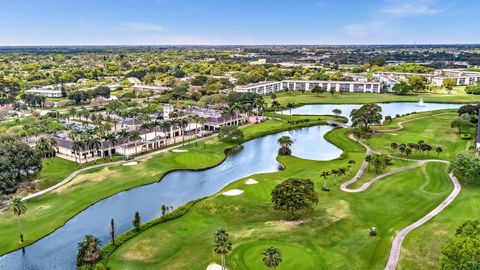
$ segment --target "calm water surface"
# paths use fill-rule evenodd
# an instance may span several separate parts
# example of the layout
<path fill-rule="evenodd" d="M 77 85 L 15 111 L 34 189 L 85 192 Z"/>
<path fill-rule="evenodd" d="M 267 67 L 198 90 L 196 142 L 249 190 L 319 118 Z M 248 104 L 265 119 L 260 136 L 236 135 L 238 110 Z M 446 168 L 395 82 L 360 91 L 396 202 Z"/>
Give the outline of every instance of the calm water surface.
<path fill-rule="evenodd" d="M 245 143 L 242 150 L 227 157 L 225 161 L 218 166 L 204 171 L 178 171 L 167 174 L 161 181 L 122 192 L 100 201 L 77 215 L 56 231 L 35 243 L 25 248 L 25 253 L 19 250 L 0 257 L 0 268 L 9 270 L 24 269 L 52 270 L 57 269 L 75 269 L 75 261 L 77 249 L 77 243 L 87 234 L 95 235 L 104 243 L 109 242 L 109 223 L 111 218 L 115 219 L 118 234 L 132 228 L 131 221 L 136 210 L 141 213 L 142 223 L 161 216 L 161 204 L 177 207 L 190 201 L 214 194 L 233 181 L 254 174 L 278 171 L 279 164 L 276 160 L 278 148 L 277 139 L 287 134 L 295 140 L 292 149 L 293 155 L 308 159 L 327 160 L 339 157 L 342 151 L 326 141 L 322 136 L 332 128 L 325 126 L 315 126 L 271 135 L 255 139 Z M 186 153 L 174 153 L 180 155 Z"/>

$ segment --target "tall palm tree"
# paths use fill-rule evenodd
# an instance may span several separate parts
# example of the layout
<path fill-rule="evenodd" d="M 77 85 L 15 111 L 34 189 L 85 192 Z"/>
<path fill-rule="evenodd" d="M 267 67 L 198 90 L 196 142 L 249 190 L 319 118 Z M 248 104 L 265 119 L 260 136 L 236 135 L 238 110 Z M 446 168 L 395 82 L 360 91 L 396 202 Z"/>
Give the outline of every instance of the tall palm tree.
<path fill-rule="evenodd" d="M 94 154 L 96 151 L 98 154 L 98 150 L 101 148 L 102 144 L 101 141 L 99 137 L 91 137 L 87 142 L 87 146 L 91 153 L 93 159 L 94 158 Z M 96 159 L 94 159 L 94 164 L 96 164 Z M 95 149 L 95 152 L 94 151 Z"/>
<path fill-rule="evenodd" d="M 179 126 L 181 130 L 182 136 L 182 145 L 184 145 L 185 140 L 185 136 L 186 126 L 187 128 L 189 123 L 188 119 L 184 118 L 180 119 L 179 120 Z"/>
<path fill-rule="evenodd" d="M 225 257 L 232 249 L 232 243 L 230 240 L 229 235 L 223 228 L 219 228 L 216 232 L 214 236 L 214 252 L 220 255 L 222 260 L 221 264 L 222 266 L 222 270 L 224 270 L 226 265 L 226 262 Z"/>
<path fill-rule="evenodd" d="M 23 244 L 24 240 L 23 233 L 21 227 L 21 225 L 20 216 L 26 213 L 27 209 L 27 207 L 25 203 L 22 199 L 22 198 L 18 196 L 14 196 L 11 201 L 10 205 L 12 213 L 17 217 L 17 224 L 20 236 L 20 240 Z"/>
<path fill-rule="evenodd" d="M 281 106 L 279 102 L 276 100 L 272 100 L 271 108 L 272 108 L 276 111 L 278 111 L 279 110 Z"/>
<path fill-rule="evenodd" d="M 124 158 L 127 159 L 126 150 L 127 143 L 129 138 L 129 133 L 126 129 L 122 129 L 119 134 L 119 136 L 123 141 Z"/>
<path fill-rule="evenodd" d="M 159 127 L 160 123 L 159 121 L 155 119 L 155 120 L 150 123 L 151 125 L 151 129 L 155 130 L 154 131 L 154 140 L 153 147 L 154 149 L 159 147 L 159 144 L 157 136 L 157 128 Z"/>
<path fill-rule="evenodd" d="M 270 247 L 268 248 L 262 252 L 263 257 L 263 261 L 266 266 L 271 269 L 276 269 L 282 261 L 282 258 L 280 250 L 274 247 Z"/>
<path fill-rule="evenodd" d="M 266 103 L 264 99 L 260 97 L 255 100 L 255 106 L 257 109 L 257 116 L 258 116 L 262 113 L 266 106 Z"/>
<path fill-rule="evenodd" d="M 173 144 L 177 143 L 176 142 L 176 133 L 175 129 L 178 125 L 177 126 L 178 122 L 178 118 L 175 117 L 171 119 L 170 122 L 171 137 L 173 137 Z"/>
<path fill-rule="evenodd" d="M 327 186 L 327 182 L 326 181 L 327 177 L 331 174 L 330 173 L 329 171 L 323 171 L 320 176 L 323 177 L 324 181 L 324 188 L 328 187 Z"/>
<path fill-rule="evenodd" d="M 118 142 L 117 138 L 116 137 L 113 133 L 107 133 L 104 138 L 104 140 L 109 142 L 109 156 L 111 162 L 112 160 L 112 150 Z"/>
<path fill-rule="evenodd" d="M 135 145 L 135 155 L 137 155 L 137 145 L 139 140 L 141 140 L 141 137 L 138 130 L 134 130 L 130 132 L 128 137 L 129 141 L 133 141 Z"/>
<path fill-rule="evenodd" d="M 84 141 L 80 140 L 76 140 L 73 142 L 72 149 L 73 153 L 74 151 L 75 159 L 76 163 L 77 161 L 77 154 L 79 158 L 78 162 L 80 165 L 80 167 L 82 163 L 81 160 L 81 156 L 82 152 L 85 148 L 86 146 Z"/>
<path fill-rule="evenodd" d="M 152 124 L 149 122 L 142 122 L 139 128 L 145 131 L 144 135 L 144 139 L 146 147 L 146 151 L 148 152 L 149 148 L 148 144 L 147 135 L 151 129 L 152 128 Z"/>

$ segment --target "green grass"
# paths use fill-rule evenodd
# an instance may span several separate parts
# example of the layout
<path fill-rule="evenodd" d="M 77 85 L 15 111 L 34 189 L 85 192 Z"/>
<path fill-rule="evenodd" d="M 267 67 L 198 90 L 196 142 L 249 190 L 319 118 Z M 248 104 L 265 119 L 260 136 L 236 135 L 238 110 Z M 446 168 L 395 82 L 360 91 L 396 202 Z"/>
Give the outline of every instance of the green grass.
<path fill-rule="evenodd" d="M 177 219 L 156 225 L 123 244 L 110 257 L 108 264 L 113 269 L 204 269 L 212 261 L 219 262 L 219 257 L 212 253 L 212 236 L 217 227 L 225 227 L 232 236 L 234 248 L 228 259 L 228 267 L 232 269 L 265 269 L 261 260 L 261 250 L 273 245 L 281 249 L 285 262 L 277 269 L 383 269 L 387 259 L 390 245 L 395 232 L 415 221 L 434 208 L 451 192 L 452 186 L 446 175 L 446 164 L 431 164 L 392 176 L 374 185 L 367 191 L 357 194 L 347 194 L 332 185 L 332 178 L 328 178 L 333 191 L 326 193 L 320 192 L 319 201 L 312 216 L 307 218 L 304 225 L 289 223 L 273 212 L 270 203 L 270 192 L 275 185 L 291 176 L 311 178 L 316 184 L 317 191 L 321 186 L 320 171 L 343 164 L 346 160 L 338 160 L 327 162 L 302 160 L 294 157 L 281 157 L 280 161 L 285 164 L 287 169 L 277 173 L 254 175 L 259 184 L 248 186 L 244 185 L 242 179 L 229 185 L 225 189 L 239 188 L 245 191 L 241 196 L 229 197 L 218 194 L 195 204 L 188 213 Z M 360 158 L 359 146 L 351 142 L 345 145 L 341 139 L 340 144 L 350 150 L 345 158 Z M 377 237 L 367 236 L 370 226 L 376 226 L 379 232 Z M 345 130 L 337 130 L 330 133 L 330 137 L 345 136 Z"/>
<path fill-rule="evenodd" d="M 401 143 L 416 143 L 420 140 L 424 140 L 426 144 L 430 144 L 433 148 L 429 155 L 426 151 L 422 154 L 413 152 L 410 158 L 417 159 L 421 159 L 438 158 L 435 149 L 438 145 L 443 148 L 443 152 L 439 155 L 439 159 L 452 160 L 457 153 L 467 151 L 472 144 L 474 140 L 460 140 L 457 130 L 450 127 L 450 123 L 458 116 L 454 111 L 446 111 L 433 114 L 427 112 L 428 117 L 409 122 L 403 123 L 404 129 L 387 133 L 379 134 L 375 134 L 368 143 L 373 149 L 378 150 L 384 153 L 393 154 L 390 146 L 392 142 Z M 410 118 L 415 117 L 422 117 L 423 114 L 419 114 L 407 116 Z M 399 150 L 396 150 L 395 155 L 400 156 Z"/>
<path fill-rule="evenodd" d="M 427 93 L 423 93 L 407 95 L 383 94 L 359 93 L 347 93 L 341 94 L 337 93 L 332 96 L 331 94 L 321 94 L 317 95 L 307 92 L 303 94 L 298 92 L 282 92 L 277 94 L 277 99 L 282 106 L 286 106 L 288 102 L 294 103 L 295 105 L 310 104 L 322 104 L 326 103 L 335 104 L 351 104 L 353 103 L 358 104 L 388 102 L 411 101 L 417 102 L 421 97 L 426 102 L 458 103 L 480 103 L 480 96 L 463 94 L 460 92 L 454 95 L 446 95 Z M 267 104 L 271 104 L 271 100 L 270 96 L 265 96 Z"/>
<path fill-rule="evenodd" d="M 453 237 L 458 226 L 468 220 L 477 220 L 480 215 L 480 200 L 477 198 L 480 193 L 480 186 L 478 182 L 471 186 L 463 186 L 459 196 L 444 210 L 437 216 L 421 227 L 415 230 L 405 238 L 402 248 L 398 269 L 439 269 L 440 252 L 447 239 Z"/>
<path fill-rule="evenodd" d="M 180 154 L 170 153 L 164 153 L 142 160 L 135 166 L 114 165 L 101 168 L 92 169 L 79 175 L 66 185 L 54 191 L 27 201 L 28 210 L 26 214 L 22 216 L 22 227 L 24 232 L 25 240 L 24 244 L 19 243 L 15 217 L 9 212 L 0 212 L 0 244 L 0 255 L 29 244 L 50 233 L 81 211 L 96 202 L 124 190 L 158 181 L 167 172 L 179 169 L 200 169 L 212 166 L 221 162 L 225 157 L 224 150 L 234 145 L 220 142 L 216 137 L 205 141 L 205 149 L 202 142 L 198 144 L 198 148 L 193 144 L 183 147 L 190 152 Z M 259 136 L 305 125 L 292 125 L 279 121 L 268 121 L 261 124 L 244 127 L 246 140 Z M 67 174 L 68 168 L 57 174 L 53 172 L 57 163 L 44 173 L 49 174 L 54 178 L 51 183 L 59 180 L 63 175 Z"/>
<path fill-rule="evenodd" d="M 40 190 L 47 188 L 56 184 L 64 179 L 68 176 L 75 171 L 88 166 L 95 165 L 92 161 L 82 164 L 82 168 L 78 164 L 72 161 L 57 157 L 50 159 L 42 159 L 42 163 L 43 167 L 36 179 L 40 181 L 37 189 Z M 100 159 L 96 161 L 96 164 L 100 164 L 110 162 L 110 159 Z M 117 161 L 123 158 L 120 156 L 112 156 L 113 161 Z"/>

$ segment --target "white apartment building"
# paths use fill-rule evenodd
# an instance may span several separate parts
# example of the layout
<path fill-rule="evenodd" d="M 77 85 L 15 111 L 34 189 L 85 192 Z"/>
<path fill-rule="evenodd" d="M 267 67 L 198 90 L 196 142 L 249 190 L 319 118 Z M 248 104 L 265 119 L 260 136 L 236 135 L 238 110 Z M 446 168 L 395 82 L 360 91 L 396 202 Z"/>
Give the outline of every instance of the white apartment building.
<path fill-rule="evenodd" d="M 58 98 L 62 97 L 62 92 L 61 88 L 62 88 L 60 84 L 56 85 L 48 85 L 37 88 L 33 88 L 25 91 L 26 94 L 29 94 L 37 96 L 42 96 L 52 98 Z M 72 85 L 70 84 L 65 84 L 65 86 Z"/>
<path fill-rule="evenodd" d="M 155 93 L 162 93 L 165 91 L 171 90 L 171 87 L 160 86 L 142 85 L 135 85 L 131 88 L 135 91 L 139 91 L 142 92 L 147 91 L 151 91 Z"/>
<path fill-rule="evenodd" d="M 452 78 L 456 80 L 456 85 L 462 86 L 465 85 L 471 85 L 480 82 L 480 72 L 477 72 L 460 69 L 444 69 L 440 70 L 436 70 L 434 74 L 435 74 L 435 76 L 432 80 L 432 81 L 435 85 L 439 86 L 443 85 L 443 80 L 446 78 Z"/>
<path fill-rule="evenodd" d="M 381 89 L 381 82 L 369 82 L 347 81 L 321 81 L 309 80 L 311 81 L 303 80 L 283 80 L 285 81 L 264 82 L 235 87 L 234 91 L 239 92 L 245 92 L 256 93 L 262 95 L 270 94 L 282 90 L 287 89 L 291 91 L 310 91 L 317 86 L 324 90 L 329 91 L 333 89 L 337 92 L 349 92 L 376 93 L 380 93 Z"/>
<path fill-rule="evenodd" d="M 374 75 L 376 77 L 382 76 L 390 78 L 398 81 L 402 80 L 406 80 L 409 76 L 421 76 L 425 77 L 429 81 L 438 86 L 443 86 L 443 80 L 447 78 L 452 78 L 456 80 L 456 84 L 455 85 L 459 86 L 477 84 L 475 83 L 480 82 L 480 72 L 469 71 L 462 69 L 442 69 L 440 70 L 436 70 L 433 74 L 423 73 L 417 73 L 395 72 L 375 72 Z"/>

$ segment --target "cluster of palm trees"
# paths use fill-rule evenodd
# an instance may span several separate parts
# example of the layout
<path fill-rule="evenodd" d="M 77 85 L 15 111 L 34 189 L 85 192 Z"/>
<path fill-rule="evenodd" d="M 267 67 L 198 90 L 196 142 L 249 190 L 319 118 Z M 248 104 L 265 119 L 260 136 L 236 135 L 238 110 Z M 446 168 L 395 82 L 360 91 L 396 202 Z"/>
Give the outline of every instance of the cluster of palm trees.
<path fill-rule="evenodd" d="M 42 157 L 47 158 L 51 158 L 55 156 L 58 149 L 57 141 L 53 138 L 41 137 L 36 143 L 36 147 L 35 145 L 36 150 L 40 153 Z"/>
<path fill-rule="evenodd" d="M 418 153 L 424 154 L 424 152 L 427 152 L 428 157 L 433 148 L 431 145 L 427 144 L 422 140 L 420 140 L 416 143 L 407 143 L 409 144 L 401 143 L 400 144 L 393 142 L 391 143 L 390 148 L 391 148 L 393 153 L 395 154 L 396 150 L 398 149 L 401 155 L 405 154 L 408 157 L 413 153 L 417 154 Z M 437 154 L 437 158 L 442 151 L 443 153 L 443 148 L 439 146 L 435 147 L 436 148 L 434 149 Z"/>
<path fill-rule="evenodd" d="M 32 107 L 43 107 L 46 100 L 47 100 L 46 97 L 42 96 L 38 96 L 29 94 L 24 94 L 19 98 L 27 104 Z"/>
<path fill-rule="evenodd" d="M 374 168 L 374 170 L 377 175 L 383 173 L 383 172 L 388 165 L 391 165 L 391 159 L 388 155 L 382 154 L 375 154 L 371 155 L 366 155 L 365 160 L 365 161 L 369 163 L 367 168 L 369 172 L 372 164 Z"/>
<path fill-rule="evenodd" d="M 320 175 L 323 179 L 324 180 L 324 184 L 322 188 L 322 191 L 327 191 L 331 190 L 328 187 L 327 182 L 326 180 L 328 176 L 334 176 L 334 185 L 338 184 L 337 183 L 337 178 L 340 177 L 342 181 L 345 176 L 350 174 L 352 170 L 352 165 L 356 163 L 355 162 L 354 160 L 349 160 L 346 166 L 343 166 L 336 169 L 333 169 L 329 171 L 323 171 Z"/>
<path fill-rule="evenodd" d="M 101 156 L 104 157 L 105 151 L 103 141 L 109 142 L 109 146 L 108 153 L 111 161 L 112 159 L 113 149 L 118 142 L 117 137 L 112 133 L 108 131 L 108 128 L 100 126 L 93 130 L 81 132 L 73 131 L 69 133 L 69 139 L 73 140 L 72 148 L 72 152 L 75 157 L 75 161 L 81 164 L 83 155 L 86 161 L 86 159 L 89 152 L 93 158 L 101 149 Z M 94 159 L 94 163 L 96 162 Z"/>

